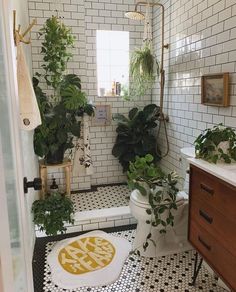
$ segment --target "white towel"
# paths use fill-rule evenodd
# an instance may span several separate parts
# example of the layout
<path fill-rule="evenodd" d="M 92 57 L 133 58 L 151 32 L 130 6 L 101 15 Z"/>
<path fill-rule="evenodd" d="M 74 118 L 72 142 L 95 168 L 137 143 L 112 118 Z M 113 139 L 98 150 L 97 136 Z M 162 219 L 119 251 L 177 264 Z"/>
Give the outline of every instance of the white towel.
<path fill-rule="evenodd" d="M 31 79 L 25 58 L 21 42 L 18 42 L 17 47 L 17 73 L 18 89 L 20 112 L 21 128 L 25 130 L 32 130 L 41 124 L 41 119 L 40 112 L 38 106 Z"/>
<path fill-rule="evenodd" d="M 76 145 L 76 148 L 74 156 L 73 165 L 73 176 L 77 176 L 87 174 L 85 175 L 89 175 L 93 174 L 93 168 L 90 150 L 89 126 L 89 116 L 85 114 L 83 117 L 81 125 L 81 130 L 80 137 Z"/>

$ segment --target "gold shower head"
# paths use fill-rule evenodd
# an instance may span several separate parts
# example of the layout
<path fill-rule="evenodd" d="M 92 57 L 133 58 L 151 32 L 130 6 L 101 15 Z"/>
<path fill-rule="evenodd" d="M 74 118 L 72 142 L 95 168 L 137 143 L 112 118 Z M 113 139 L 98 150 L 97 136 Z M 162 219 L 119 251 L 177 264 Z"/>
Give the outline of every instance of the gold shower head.
<path fill-rule="evenodd" d="M 125 14 L 126 17 L 133 20 L 144 20 L 145 18 L 144 14 L 136 10 L 134 11 L 127 11 Z"/>

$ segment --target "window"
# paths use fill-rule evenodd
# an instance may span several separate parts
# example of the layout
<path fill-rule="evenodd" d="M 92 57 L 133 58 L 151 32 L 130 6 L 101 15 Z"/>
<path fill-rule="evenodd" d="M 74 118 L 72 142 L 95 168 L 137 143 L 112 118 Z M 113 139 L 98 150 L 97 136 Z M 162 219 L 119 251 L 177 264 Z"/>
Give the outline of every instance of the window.
<path fill-rule="evenodd" d="M 117 96 L 122 95 L 123 88 L 127 88 L 129 80 L 129 32 L 117 31 L 108 31 L 98 30 L 96 35 L 97 57 L 97 68 L 98 96 Z"/>

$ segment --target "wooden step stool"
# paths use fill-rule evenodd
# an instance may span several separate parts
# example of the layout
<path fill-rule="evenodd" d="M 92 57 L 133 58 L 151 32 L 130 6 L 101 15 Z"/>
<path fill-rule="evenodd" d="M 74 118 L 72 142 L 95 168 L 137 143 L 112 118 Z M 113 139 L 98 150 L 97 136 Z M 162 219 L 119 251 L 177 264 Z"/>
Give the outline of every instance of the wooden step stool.
<path fill-rule="evenodd" d="M 40 160 L 39 163 L 39 170 L 40 176 L 42 180 L 42 183 L 41 198 L 44 198 L 46 193 L 50 191 L 47 190 L 47 179 L 48 169 L 59 168 L 64 168 L 66 185 L 66 193 L 70 198 L 71 192 L 71 183 L 70 185 L 71 177 L 71 173 L 72 165 L 71 161 L 72 160 L 65 158 L 61 164 L 45 164 L 47 163 L 43 160 Z"/>

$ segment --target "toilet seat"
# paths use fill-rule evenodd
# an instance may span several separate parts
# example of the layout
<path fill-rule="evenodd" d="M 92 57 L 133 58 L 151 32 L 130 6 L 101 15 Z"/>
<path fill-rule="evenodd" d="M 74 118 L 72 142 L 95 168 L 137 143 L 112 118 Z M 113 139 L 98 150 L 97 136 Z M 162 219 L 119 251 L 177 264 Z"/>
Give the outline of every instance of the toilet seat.
<path fill-rule="evenodd" d="M 148 201 L 148 196 L 142 196 L 138 190 L 133 190 L 135 191 L 131 192 L 130 198 L 130 202 L 131 200 L 133 204 L 140 208 L 144 208 L 145 209 L 149 208 L 150 205 Z M 183 205 L 181 204 L 185 202 L 184 201 L 188 199 L 188 195 L 185 192 L 181 191 L 177 193 L 177 197 L 176 201 L 177 205 Z"/>

